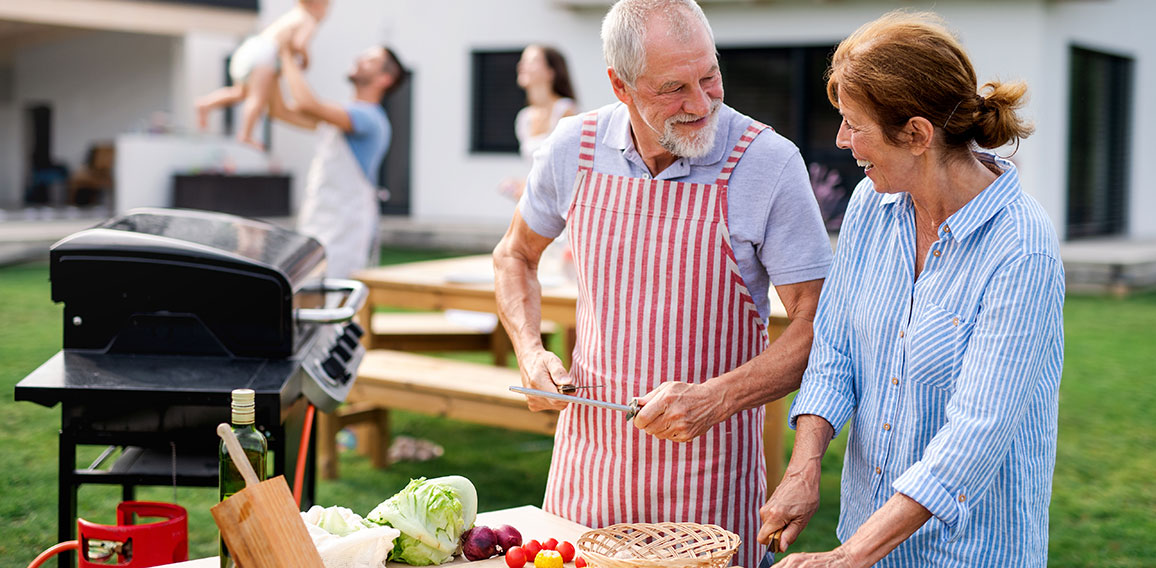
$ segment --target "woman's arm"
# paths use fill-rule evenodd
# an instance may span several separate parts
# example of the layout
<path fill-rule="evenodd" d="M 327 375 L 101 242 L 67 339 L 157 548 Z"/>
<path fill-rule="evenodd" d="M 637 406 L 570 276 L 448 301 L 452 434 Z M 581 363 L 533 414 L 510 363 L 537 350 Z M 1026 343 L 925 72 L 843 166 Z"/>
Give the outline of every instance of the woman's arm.
<path fill-rule="evenodd" d="M 908 538 L 931 518 L 931 513 L 918 503 L 902 494 L 896 493 L 862 525 L 849 540 L 830 552 L 793 554 L 785 558 L 778 568 L 866 568 L 872 566 Z M 788 531 L 784 531 L 785 539 Z"/>
<path fill-rule="evenodd" d="M 797 416 L 795 443 L 791 458 L 783 477 L 772 496 L 760 510 L 760 516 L 763 522 L 758 534 L 758 541 L 765 544 L 769 542 L 773 533 L 781 529 L 780 550 L 774 552 L 785 551 L 795 541 L 819 507 L 820 495 L 821 461 L 834 435 L 834 429 L 828 421 L 817 415 Z"/>

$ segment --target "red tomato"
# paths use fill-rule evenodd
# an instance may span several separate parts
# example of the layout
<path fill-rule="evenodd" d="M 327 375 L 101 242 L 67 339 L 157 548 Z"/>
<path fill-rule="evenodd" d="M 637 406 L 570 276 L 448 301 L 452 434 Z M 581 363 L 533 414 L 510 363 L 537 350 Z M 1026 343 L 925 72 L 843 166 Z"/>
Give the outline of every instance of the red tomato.
<path fill-rule="evenodd" d="M 522 568 L 527 562 L 526 552 L 520 547 L 513 547 L 505 552 L 505 562 L 509 568 Z"/>
<path fill-rule="evenodd" d="M 529 562 L 533 560 L 542 549 L 542 545 L 539 541 L 532 539 L 521 546 L 525 554 L 526 561 Z"/>
<path fill-rule="evenodd" d="M 563 541 L 557 545 L 556 550 L 562 557 L 564 562 L 570 562 L 575 557 L 575 549 L 574 545 L 567 541 Z"/>
<path fill-rule="evenodd" d="M 542 543 L 542 548 L 546 550 L 556 550 L 557 544 L 558 546 L 558 541 L 554 538 L 550 538 Z"/>
<path fill-rule="evenodd" d="M 586 568 L 587 564 L 583 557 L 578 557 L 573 560 L 575 561 L 574 562 L 575 568 Z"/>

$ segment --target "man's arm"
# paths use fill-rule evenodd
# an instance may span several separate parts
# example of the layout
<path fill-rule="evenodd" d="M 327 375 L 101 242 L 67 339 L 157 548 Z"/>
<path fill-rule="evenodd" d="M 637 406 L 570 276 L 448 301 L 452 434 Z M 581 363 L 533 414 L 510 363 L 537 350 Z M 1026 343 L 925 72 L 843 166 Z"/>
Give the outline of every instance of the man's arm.
<path fill-rule="evenodd" d="M 691 440 L 703 434 L 713 426 L 738 412 L 776 400 L 798 389 L 805 368 L 813 337 L 812 326 L 823 279 L 777 286 L 776 290 L 785 306 L 790 323 L 781 336 L 769 347 L 746 363 L 726 373 L 700 384 L 691 384 L 674 381 L 666 382 L 640 399 L 642 408 L 634 420 L 635 426 L 656 437 L 683 442 Z"/>
<path fill-rule="evenodd" d="M 289 50 L 282 49 L 280 53 L 282 68 L 282 74 L 286 81 L 290 93 L 296 104 L 297 111 L 313 117 L 318 120 L 332 124 L 344 132 L 348 133 L 353 131 L 353 123 L 347 111 L 340 105 L 319 100 L 315 95 L 305 79 L 303 71 Z"/>
<path fill-rule="evenodd" d="M 495 291 L 499 316 L 512 342 L 522 376 L 523 386 L 548 391 L 556 391 L 556 385 L 571 383 L 570 378 L 560 359 L 544 347 L 541 341 L 541 288 L 537 276 L 538 263 L 543 252 L 552 240 L 534 232 L 522 218 L 520 211 L 516 210 L 508 231 L 493 252 L 495 276 Z M 567 403 L 539 397 L 527 397 L 529 410 L 562 409 Z"/>

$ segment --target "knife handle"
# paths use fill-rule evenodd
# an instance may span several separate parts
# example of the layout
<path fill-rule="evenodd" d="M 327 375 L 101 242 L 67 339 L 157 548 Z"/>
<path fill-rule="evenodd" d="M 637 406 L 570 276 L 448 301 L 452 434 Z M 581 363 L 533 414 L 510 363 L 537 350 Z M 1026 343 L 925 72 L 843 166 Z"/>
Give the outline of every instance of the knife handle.
<path fill-rule="evenodd" d="M 626 414 L 625 421 L 630 421 L 635 416 L 636 416 L 640 409 L 638 398 L 632 398 L 628 404 L 630 410 Z"/>

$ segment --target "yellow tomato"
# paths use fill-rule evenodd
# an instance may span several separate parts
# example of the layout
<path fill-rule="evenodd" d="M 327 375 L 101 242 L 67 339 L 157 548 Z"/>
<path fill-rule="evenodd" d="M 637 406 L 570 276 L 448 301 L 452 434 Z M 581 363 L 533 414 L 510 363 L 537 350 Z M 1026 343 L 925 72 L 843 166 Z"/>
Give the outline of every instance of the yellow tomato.
<path fill-rule="evenodd" d="M 542 550 L 535 556 L 534 563 L 535 568 L 563 568 L 563 560 L 561 554 L 553 550 Z"/>

